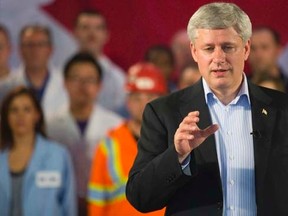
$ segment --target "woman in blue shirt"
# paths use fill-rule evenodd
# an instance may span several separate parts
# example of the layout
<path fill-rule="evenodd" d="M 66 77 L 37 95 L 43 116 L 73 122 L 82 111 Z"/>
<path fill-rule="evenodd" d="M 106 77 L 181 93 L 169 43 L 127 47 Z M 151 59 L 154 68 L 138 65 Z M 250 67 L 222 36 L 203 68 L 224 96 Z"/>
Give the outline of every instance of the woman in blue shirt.
<path fill-rule="evenodd" d="M 1 113 L 1 118 L 0 155 L 0 215 L 3 216 L 39 216 L 72 216 L 76 215 L 76 200 L 74 180 L 74 175 L 69 155 L 65 148 L 58 144 L 46 139 L 44 133 L 44 122 L 42 110 L 37 100 L 34 96 L 33 92 L 23 87 L 18 87 L 8 94 L 2 104 Z"/>

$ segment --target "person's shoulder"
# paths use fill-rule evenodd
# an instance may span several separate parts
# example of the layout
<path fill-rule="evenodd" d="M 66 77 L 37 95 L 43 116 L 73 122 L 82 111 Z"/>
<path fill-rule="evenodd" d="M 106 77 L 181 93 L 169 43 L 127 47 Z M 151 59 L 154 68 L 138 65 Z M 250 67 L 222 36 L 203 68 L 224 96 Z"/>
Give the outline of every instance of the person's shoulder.
<path fill-rule="evenodd" d="M 53 65 L 55 64 L 50 63 L 48 66 L 48 69 L 49 73 L 54 74 L 60 74 L 58 75 L 63 76 L 63 68 Z"/>
<path fill-rule="evenodd" d="M 58 119 L 62 120 L 64 119 L 71 118 L 71 114 L 69 106 L 69 103 L 65 103 L 63 104 L 54 112 L 53 113 L 50 117 L 52 118 L 50 119 Z"/>
<path fill-rule="evenodd" d="M 57 127 L 55 128 L 61 127 L 62 124 L 66 122 L 66 121 L 69 117 L 69 111 L 67 107 L 68 106 L 63 106 L 56 111 L 58 112 L 55 112 L 47 117 L 46 121 L 46 125 L 49 127 Z"/>
<path fill-rule="evenodd" d="M 46 153 L 50 154 L 48 155 L 53 155 L 55 157 L 61 157 L 68 154 L 68 152 L 66 148 L 61 144 L 51 139 L 45 137 L 41 135 L 38 135 L 38 140 L 43 144 L 42 147 L 45 148 Z"/>
<path fill-rule="evenodd" d="M 95 105 L 94 108 L 95 115 L 100 116 L 104 119 L 119 120 L 123 120 L 123 118 L 121 116 L 114 112 L 108 109 L 103 107 L 100 105 Z"/>
<path fill-rule="evenodd" d="M 152 101 L 151 104 L 158 106 L 163 105 L 163 106 L 172 105 L 178 105 L 181 100 L 185 100 L 185 96 L 188 95 L 194 91 L 193 88 L 195 87 L 191 86 L 189 87 L 187 87 L 187 88 L 175 91 L 164 96 L 162 96 Z"/>
<path fill-rule="evenodd" d="M 259 99 L 260 97 L 264 100 L 263 101 L 269 102 L 269 103 L 279 107 L 284 107 L 288 108 L 288 94 L 272 89 L 260 86 L 253 85 L 250 84 L 253 94 L 258 96 Z M 263 96 L 262 94 L 263 92 Z M 258 91 L 259 90 L 261 91 Z"/>
<path fill-rule="evenodd" d="M 113 128 L 109 130 L 107 134 L 107 138 L 110 138 L 123 136 L 128 133 L 131 134 L 131 132 L 127 125 L 127 121 L 123 121 L 123 122 L 119 124 Z"/>
<path fill-rule="evenodd" d="M 60 70 L 59 70 L 55 68 L 54 68 L 49 71 L 49 75 L 51 79 L 51 80 L 56 81 L 63 81 L 63 75 Z"/>
<path fill-rule="evenodd" d="M 288 94 L 286 93 L 271 89 L 265 88 L 263 86 L 263 89 L 266 93 L 270 95 L 274 102 L 275 103 L 288 108 Z"/>
<path fill-rule="evenodd" d="M 127 122 L 122 122 L 122 123 L 108 130 L 107 134 L 101 138 L 100 143 L 99 141 L 99 146 L 105 147 L 105 146 L 113 144 L 121 145 L 123 144 L 120 140 L 125 140 L 125 142 L 129 142 L 129 138 L 131 135 L 131 137 L 133 136 L 127 125 Z M 123 139 L 118 140 L 120 137 L 125 138 Z"/>
<path fill-rule="evenodd" d="M 58 170 L 62 170 L 66 165 L 71 163 L 71 157 L 67 148 L 63 145 L 55 141 L 38 134 L 37 137 L 38 141 L 35 153 L 39 156 L 36 157 L 40 160 L 45 161 L 44 163 L 46 167 L 52 168 Z"/>
<path fill-rule="evenodd" d="M 288 94 L 280 91 L 264 87 L 260 86 L 259 86 L 266 94 L 274 96 L 275 95 L 276 95 L 281 98 L 284 97 L 284 98 L 286 97 L 287 99 L 288 95 Z"/>
<path fill-rule="evenodd" d="M 1 85 L 25 85 L 25 78 L 26 80 L 24 72 L 20 71 L 11 71 L 11 72 L 6 78 L 1 81 Z"/>
<path fill-rule="evenodd" d="M 111 60 L 110 58 L 105 55 L 103 55 L 99 57 L 99 62 L 104 68 L 105 69 L 110 69 L 107 71 L 120 74 L 124 76 L 125 74 L 124 70 L 118 65 Z"/>

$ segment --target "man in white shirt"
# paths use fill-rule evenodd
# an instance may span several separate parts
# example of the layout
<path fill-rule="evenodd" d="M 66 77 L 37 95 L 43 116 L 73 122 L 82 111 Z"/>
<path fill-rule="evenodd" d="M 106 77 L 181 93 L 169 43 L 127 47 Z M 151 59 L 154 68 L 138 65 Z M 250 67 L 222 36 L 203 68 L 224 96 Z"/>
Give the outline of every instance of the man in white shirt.
<path fill-rule="evenodd" d="M 22 28 L 19 37 L 19 49 L 22 61 L 22 65 L 7 77 L 0 85 L 0 100 L 12 89 L 17 86 L 22 85 L 29 87 L 33 90 L 43 109 L 46 120 L 63 105 L 67 104 L 67 94 L 64 88 L 62 75 L 56 69 L 49 66 L 49 62 L 53 49 L 52 32 L 48 27 L 40 25 L 27 25 Z"/>
<path fill-rule="evenodd" d="M 101 90 L 97 101 L 104 107 L 117 112 L 122 109 L 125 103 L 125 92 L 123 91 L 125 82 L 125 72 L 118 66 L 109 59 L 103 52 L 104 47 L 107 42 L 109 38 L 109 34 L 107 25 L 105 17 L 99 12 L 95 10 L 88 10 L 79 13 L 76 20 L 74 32 L 77 42 L 78 40 L 79 50 L 84 51 L 90 52 L 99 63 L 103 69 L 103 81 Z"/>
<path fill-rule="evenodd" d="M 250 54 L 250 40 L 252 29 L 252 24 L 247 14 L 235 4 L 215 2 L 201 6 L 191 17 L 187 29 L 191 41 L 190 48 L 194 59 L 198 64 L 202 78 L 195 84 L 164 97 L 148 103 L 144 111 L 140 138 L 138 142 L 138 154 L 130 171 L 126 191 L 127 198 L 134 207 L 142 212 L 152 211 L 166 207 L 166 216 L 215 215 L 229 216 L 236 215 L 254 216 L 259 215 L 288 215 L 287 201 L 288 197 L 288 138 L 287 134 L 288 122 L 288 96 L 281 92 L 257 86 L 247 80 L 244 71 L 244 64 Z"/>
<path fill-rule="evenodd" d="M 85 204 L 86 193 L 91 161 L 96 145 L 101 138 L 105 136 L 108 130 L 115 127 L 122 122 L 122 118 L 116 114 L 96 103 L 95 102 L 102 86 L 102 69 L 99 64 L 90 53 L 78 53 L 71 57 L 66 64 L 64 68 L 64 74 L 65 84 L 69 97 L 69 106 L 65 107 L 49 120 L 47 124 L 47 131 L 49 138 L 53 139 L 67 146 L 71 154 L 76 176 L 77 190 L 78 197 L 79 215 L 85 215 L 86 209 L 86 202 Z"/>

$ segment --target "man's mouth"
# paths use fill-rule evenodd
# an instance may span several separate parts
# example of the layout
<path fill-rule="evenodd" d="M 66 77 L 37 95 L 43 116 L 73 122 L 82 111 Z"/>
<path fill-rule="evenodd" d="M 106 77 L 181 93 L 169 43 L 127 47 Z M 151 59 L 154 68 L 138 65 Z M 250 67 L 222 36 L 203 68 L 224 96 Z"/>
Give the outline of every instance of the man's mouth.
<path fill-rule="evenodd" d="M 226 76 L 224 75 L 230 70 L 226 69 L 213 69 L 211 70 L 212 74 L 213 74 L 218 77 Z"/>

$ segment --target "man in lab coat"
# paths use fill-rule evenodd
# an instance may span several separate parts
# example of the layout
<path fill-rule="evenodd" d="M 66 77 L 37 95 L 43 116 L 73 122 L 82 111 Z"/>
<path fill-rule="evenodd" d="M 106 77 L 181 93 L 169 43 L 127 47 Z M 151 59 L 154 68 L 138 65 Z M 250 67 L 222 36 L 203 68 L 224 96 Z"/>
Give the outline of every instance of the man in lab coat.
<path fill-rule="evenodd" d="M 122 120 L 122 118 L 116 114 L 102 107 L 95 102 L 101 88 L 102 74 L 102 69 L 99 64 L 91 54 L 87 53 L 78 53 L 71 57 L 66 64 L 64 68 L 64 74 L 65 84 L 69 97 L 70 102 L 69 106 L 64 108 L 53 117 L 47 124 L 47 131 L 49 137 L 67 146 L 71 153 L 75 171 L 78 196 L 79 215 L 85 215 L 86 209 L 86 202 L 85 200 L 91 160 L 94 153 L 95 146 L 108 130 L 118 125 Z"/>
<path fill-rule="evenodd" d="M 46 120 L 62 106 L 63 106 L 68 102 L 67 98 L 67 94 L 64 88 L 62 76 L 60 72 L 49 66 L 49 61 L 53 50 L 52 33 L 48 27 L 40 25 L 27 25 L 21 30 L 19 38 L 19 49 L 22 60 L 22 65 L 14 71 L 4 80 L 0 83 L 0 101 L 2 101 L 5 96 L 9 91 L 17 86 L 22 85 L 29 87 L 33 90 L 43 109 L 45 118 Z"/>

